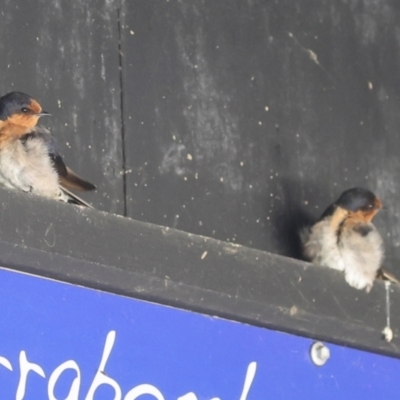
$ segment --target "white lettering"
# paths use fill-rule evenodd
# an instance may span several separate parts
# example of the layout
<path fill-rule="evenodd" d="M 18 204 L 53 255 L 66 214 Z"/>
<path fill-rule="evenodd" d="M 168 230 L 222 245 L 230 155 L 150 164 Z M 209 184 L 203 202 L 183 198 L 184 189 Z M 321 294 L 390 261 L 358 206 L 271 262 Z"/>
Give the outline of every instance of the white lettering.
<path fill-rule="evenodd" d="M 162 394 L 158 389 L 151 385 L 147 384 L 141 384 L 132 389 L 128 392 L 124 398 L 124 400 L 134 400 L 138 398 L 138 397 L 142 395 L 147 394 L 154 396 L 157 400 L 164 400 L 164 396 Z"/>
<path fill-rule="evenodd" d="M 185 395 L 178 398 L 177 400 L 198 400 L 196 395 L 192 392 L 190 392 Z"/>
<path fill-rule="evenodd" d="M 257 367 L 257 363 L 255 362 L 251 362 L 248 367 L 247 370 L 243 389 L 242 394 L 240 398 L 240 400 L 246 400 L 254 378 L 256 371 Z"/>
<path fill-rule="evenodd" d="M 29 371 L 33 371 L 43 378 L 45 378 L 45 374 L 42 368 L 37 364 L 31 363 L 27 360 L 25 351 L 21 351 L 19 359 L 20 365 L 20 378 L 17 390 L 16 396 L 16 400 L 22 400 L 24 397 L 26 388 L 26 384 L 27 378 Z"/>
<path fill-rule="evenodd" d="M 190 392 L 185 395 L 178 398 L 177 400 L 198 400 L 197 396 L 192 392 Z M 209 400 L 220 400 L 220 398 L 216 397 L 213 398 Z"/>
<path fill-rule="evenodd" d="M 107 363 L 114 346 L 116 338 L 116 331 L 110 331 L 107 335 L 98 369 L 94 377 L 90 387 L 86 395 L 85 400 L 93 400 L 98 387 L 102 385 L 107 385 L 114 389 L 114 400 L 122 400 L 122 392 L 118 382 L 107 375 L 105 371 Z M 61 376 L 66 370 L 70 369 L 76 371 L 76 376 L 71 383 L 68 395 L 64 400 L 80 400 L 79 394 L 81 386 L 81 371 L 76 361 L 69 360 L 59 365 L 51 374 L 47 386 L 48 400 L 57 400 L 55 393 L 56 386 Z M 32 371 L 43 378 L 46 377 L 44 371 L 40 365 L 28 361 L 27 356 L 25 351 L 21 351 L 19 356 L 20 376 L 15 399 L 18 400 L 24 400 L 29 372 Z M 150 395 L 156 400 L 166 400 L 158 388 L 150 384 L 140 384 L 131 389 L 125 396 L 123 400 L 136 400 L 143 395 Z M 247 368 L 242 391 L 239 400 L 247 400 L 250 391 L 257 371 L 257 362 L 251 362 Z M 176 399 L 179 400 L 199 400 L 194 392 L 189 392 Z M 7 358 L 0 356 L 0 365 L 13 372 L 13 367 Z M 218 397 L 214 397 L 209 400 L 222 400 Z"/>
<path fill-rule="evenodd" d="M 116 333 L 115 331 L 110 331 L 107 336 L 105 344 L 103 353 L 99 367 L 87 394 L 84 400 L 92 400 L 95 392 L 99 386 L 104 384 L 109 385 L 115 390 L 115 395 L 114 400 L 121 400 L 122 396 L 121 388 L 115 380 L 109 377 L 105 373 L 105 367 L 115 341 Z"/>
<path fill-rule="evenodd" d="M 0 357 L 0 365 L 4 366 L 6 368 L 11 371 L 13 371 L 12 365 L 11 364 L 8 359 L 4 358 L 5 357 Z"/>
<path fill-rule="evenodd" d="M 73 369 L 76 371 L 77 377 L 73 380 L 68 396 L 65 400 L 79 400 L 79 394 L 81 379 L 81 375 L 80 370 L 76 362 L 72 360 L 69 360 L 58 366 L 53 372 L 50 377 L 48 384 L 48 396 L 49 400 L 57 400 L 54 394 L 54 389 L 58 379 L 65 370 L 69 369 Z"/>

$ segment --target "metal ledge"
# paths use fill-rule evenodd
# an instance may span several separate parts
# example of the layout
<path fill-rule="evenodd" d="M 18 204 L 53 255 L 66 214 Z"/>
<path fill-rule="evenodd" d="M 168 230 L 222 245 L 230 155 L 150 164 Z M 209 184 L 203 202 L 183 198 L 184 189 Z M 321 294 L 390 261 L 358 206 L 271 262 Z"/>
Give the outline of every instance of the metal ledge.
<path fill-rule="evenodd" d="M 5 267 L 88 287 L 98 289 L 260 326 L 293 333 L 393 356 L 400 357 L 400 342 L 399 335 L 400 317 L 397 306 L 400 302 L 400 287 L 390 286 L 390 320 L 394 338 L 390 344 L 383 340 L 382 331 L 387 322 L 386 301 L 386 289 L 383 282 L 376 282 L 370 294 L 353 289 L 346 284 L 341 273 L 284 257 L 114 215 L 0 189 L 0 265 Z"/>

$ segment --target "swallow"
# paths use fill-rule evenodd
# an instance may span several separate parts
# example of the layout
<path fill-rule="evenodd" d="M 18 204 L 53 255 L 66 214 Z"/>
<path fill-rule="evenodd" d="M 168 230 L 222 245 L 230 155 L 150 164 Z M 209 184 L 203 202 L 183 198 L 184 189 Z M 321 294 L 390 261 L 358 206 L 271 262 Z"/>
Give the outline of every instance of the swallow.
<path fill-rule="evenodd" d="M 51 115 L 44 111 L 38 101 L 25 93 L 17 92 L 12 92 L 0 97 L 0 184 L 9 189 L 17 189 L 27 193 L 93 208 L 92 206 L 71 192 L 71 190 L 88 191 L 97 189 L 94 185 L 82 179 L 66 166 L 58 150 L 57 142 L 47 129 L 37 125 L 39 118 Z"/>
<path fill-rule="evenodd" d="M 304 257 L 314 264 L 331 268 L 344 272 L 345 279 L 350 286 L 360 290 L 364 289 L 369 292 L 377 275 L 380 270 L 384 255 L 383 241 L 378 231 L 371 221 L 382 207 L 382 203 L 371 191 L 361 188 L 352 188 L 342 193 L 337 201 L 330 205 L 315 224 L 303 230 L 300 235 Z"/>

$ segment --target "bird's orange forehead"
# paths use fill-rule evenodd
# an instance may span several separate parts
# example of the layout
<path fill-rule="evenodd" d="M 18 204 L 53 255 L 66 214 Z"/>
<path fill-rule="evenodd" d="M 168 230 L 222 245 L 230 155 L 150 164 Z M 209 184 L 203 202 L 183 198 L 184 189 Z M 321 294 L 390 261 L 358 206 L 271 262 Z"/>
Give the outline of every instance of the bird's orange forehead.
<path fill-rule="evenodd" d="M 30 105 L 29 103 L 29 108 L 36 114 L 41 112 L 42 110 L 42 108 L 38 102 L 34 99 L 32 99 Z"/>
<path fill-rule="evenodd" d="M 365 222 L 371 222 L 377 213 L 381 210 L 382 206 L 382 202 L 377 198 L 374 203 L 374 207 L 370 210 L 364 211 L 366 210 L 360 210 L 356 212 L 350 213 L 350 217 L 355 219 L 357 220 L 361 220 Z"/>
<path fill-rule="evenodd" d="M 351 218 L 353 218 L 356 220 L 361 220 L 364 222 L 371 222 L 379 210 L 377 209 L 373 209 L 369 211 L 358 211 L 354 213 L 352 213 Z"/>
<path fill-rule="evenodd" d="M 375 201 L 375 208 L 379 210 L 380 209 L 384 206 L 383 205 L 380 199 L 378 198 L 376 198 Z"/>

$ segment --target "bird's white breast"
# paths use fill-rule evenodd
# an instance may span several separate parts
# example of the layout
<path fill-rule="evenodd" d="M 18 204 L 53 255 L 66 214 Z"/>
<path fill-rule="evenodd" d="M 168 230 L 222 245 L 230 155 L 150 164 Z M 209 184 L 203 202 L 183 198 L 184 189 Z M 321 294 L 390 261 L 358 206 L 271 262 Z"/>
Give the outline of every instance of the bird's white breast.
<path fill-rule="evenodd" d="M 365 235 L 356 230 L 356 226 L 352 229 L 344 230 L 340 237 L 338 245 L 345 267 L 345 279 L 350 285 L 359 289 L 365 288 L 370 289 L 384 258 L 383 242 L 379 233 L 372 223 L 362 224 L 362 227 L 369 231 Z"/>
<path fill-rule="evenodd" d="M 46 197 L 54 198 L 59 196 L 60 192 L 57 172 L 54 169 L 45 144 L 40 138 L 29 138 L 24 144 L 19 140 L 12 141 L 1 149 L 0 154 L 0 183 L 8 188 L 18 189 L 35 194 Z"/>
<path fill-rule="evenodd" d="M 329 218 L 318 222 L 310 228 L 306 234 L 302 233 L 303 249 L 305 257 L 315 264 L 328 267 L 339 270 L 344 271 L 346 281 L 352 286 L 358 289 L 370 289 L 382 262 L 384 254 L 382 238 L 376 228 L 372 223 L 361 223 L 349 226 L 344 224 L 342 228 L 337 230 L 333 229 Z"/>
<path fill-rule="evenodd" d="M 303 235 L 303 249 L 305 257 L 315 264 L 343 271 L 345 267 L 338 246 L 336 233 L 332 228 L 328 219 L 326 219 L 316 223 L 316 224 L 312 226 L 307 236 Z"/>

